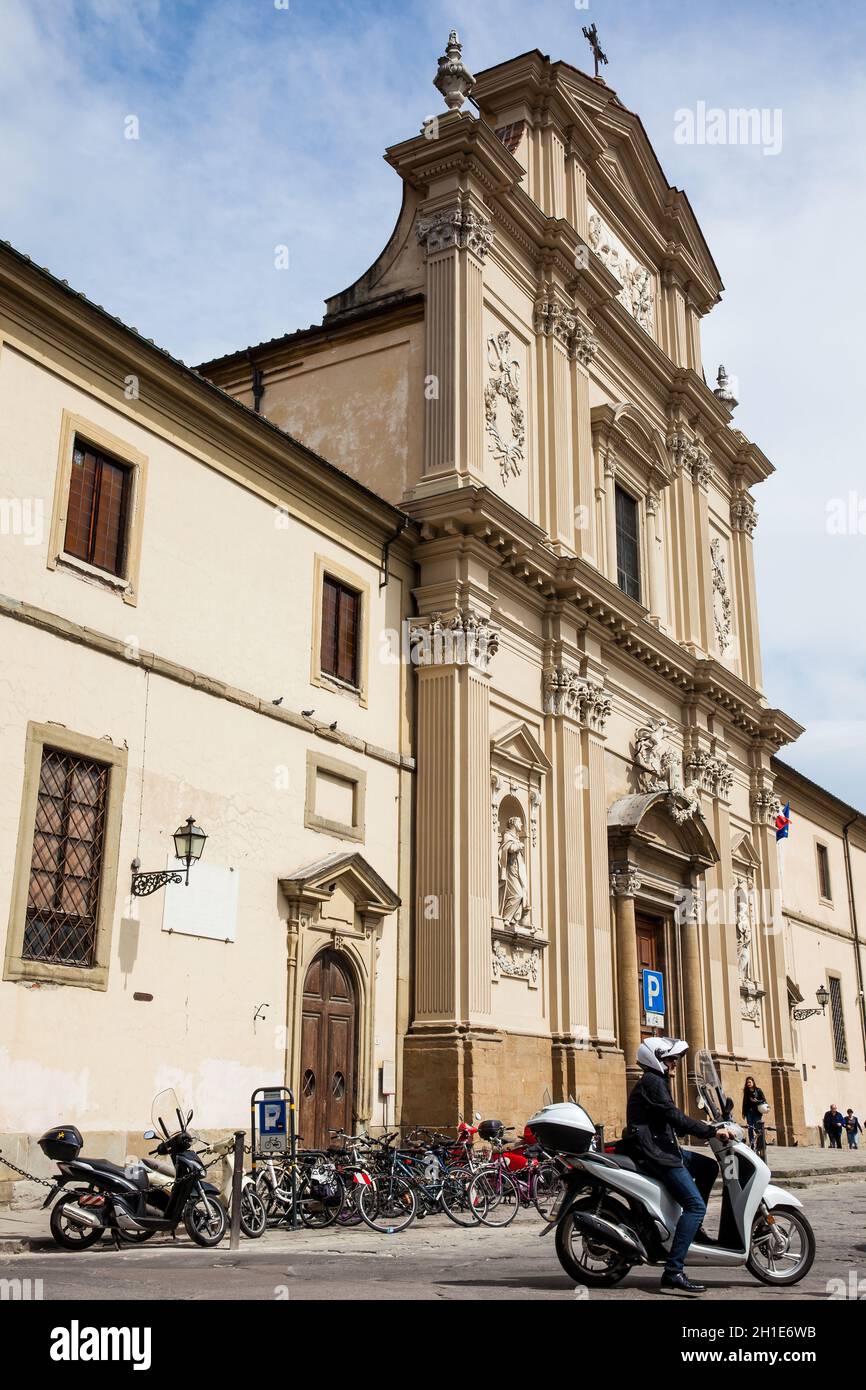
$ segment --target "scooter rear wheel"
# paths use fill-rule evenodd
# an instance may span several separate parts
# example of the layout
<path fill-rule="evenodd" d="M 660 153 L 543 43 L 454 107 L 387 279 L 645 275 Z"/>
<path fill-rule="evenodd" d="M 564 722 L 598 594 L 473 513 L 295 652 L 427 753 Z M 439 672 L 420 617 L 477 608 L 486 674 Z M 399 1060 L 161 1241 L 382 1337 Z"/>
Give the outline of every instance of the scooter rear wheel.
<path fill-rule="evenodd" d="M 772 1223 L 760 1215 L 753 1226 L 750 1252 L 747 1264 L 750 1273 L 759 1281 L 769 1285 L 782 1286 L 796 1284 L 809 1272 L 815 1257 L 815 1238 L 810 1223 L 799 1208 L 776 1206 L 768 1214 L 773 1218 Z"/>
<path fill-rule="evenodd" d="M 575 1227 L 571 1216 L 580 1212 L 587 1212 L 618 1223 L 627 1215 L 625 1209 L 613 1203 L 604 1203 L 599 1209 L 597 1196 L 577 1202 L 569 1213 L 557 1226 L 555 1236 L 556 1253 L 564 1270 L 575 1282 L 592 1287 L 610 1287 L 619 1283 L 633 1266 L 619 1254 L 592 1241 Z"/>
<path fill-rule="evenodd" d="M 75 1223 L 65 1214 L 65 1207 L 77 1204 L 84 1192 L 72 1191 L 63 1195 L 52 1208 L 49 1223 L 52 1236 L 56 1243 L 65 1250 L 76 1251 L 86 1249 L 98 1243 L 102 1238 L 105 1228 L 84 1226 Z"/>

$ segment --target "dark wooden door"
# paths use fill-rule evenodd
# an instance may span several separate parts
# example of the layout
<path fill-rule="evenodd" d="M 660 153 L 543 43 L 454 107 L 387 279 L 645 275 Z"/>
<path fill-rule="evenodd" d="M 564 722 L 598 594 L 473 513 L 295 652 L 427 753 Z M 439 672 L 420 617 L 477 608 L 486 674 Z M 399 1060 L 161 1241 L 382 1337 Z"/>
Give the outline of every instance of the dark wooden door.
<path fill-rule="evenodd" d="M 647 1026 L 643 1003 L 643 969 L 663 970 L 661 939 L 662 925 L 654 919 L 638 916 L 636 920 L 636 935 L 637 941 L 639 1001 L 642 1037 L 655 1036 L 662 1033 L 662 1028 Z M 667 993 L 667 979 L 665 983 Z"/>
<path fill-rule="evenodd" d="M 305 979 L 302 1008 L 301 1051 L 301 1077 L 298 1126 L 304 1147 L 327 1147 L 332 1129 L 352 1132 L 354 1113 L 354 1092 L 356 1067 L 357 1007 L 355 988 L 349 968 L 336 951 L 325 951 L 312 962 Z"/>

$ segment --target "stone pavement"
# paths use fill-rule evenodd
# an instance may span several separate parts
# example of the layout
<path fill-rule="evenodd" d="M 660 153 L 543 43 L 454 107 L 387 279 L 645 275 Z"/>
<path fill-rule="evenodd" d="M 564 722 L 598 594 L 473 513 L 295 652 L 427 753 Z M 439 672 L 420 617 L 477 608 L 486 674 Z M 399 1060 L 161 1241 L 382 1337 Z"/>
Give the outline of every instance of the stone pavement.
<path fill-rule="evenodd" d="M 866 1180 L 866 1149 L 853 1151 L 824 1148 L 779 1148 L 771 1147 L 768 1156 L 772 1171 L 778 1175 L 781 1184 L 795 1190 L 809 1190 L 818 1185 L 855 1180 Z M 27 1206 L 0 1208 L 0 1255 L 36 1251 L 53 1244 L 48 1225 L 48 1212 L 41 1211 L 38 1206 Z M 28 1184 L 30 1191 L 40 1204 L 48 1190 Z M 320 1238 L 320 1233 L 310 1233 L 313 1239 Z"/>
<path fill-rule="evenodd" d="M 41 1280 L 41 1297 L 50 1301 L 123 1299 L 312 1300 L 550 1300 L 588 1302 L 657 1299 L 658 1270 L 635 1270 L 614 1290 L 596 1291 L 574 1286 L 558 1264 L 552 1235 L 538 1239 L 543 1226 L 536 1214 L 522 1211 L 508 1229 L 458 1228 L 442 1216 L 418 1222 L 400 1236 L 383 1236 L 364 1228 L 317 1231 L 270 1231 L 259 1241 L 242 1240 L 240 1251 L 230 1251 L 227 1241 L 215 1251 L 197 1249 L 184 1234 L 177 1242 L 159 1237 L 141 1247 L 127 1247 L 116 1253 L 108 1244 L 80 1253 L 61 1252 L 43 1235 L 45 1218 L 20 1212 L 19 1238 L 34 1241 L 29 1253 L 0 1252 L 0 1280 Z M 746 1270 L 706 1269 L 699 1275 L 709 1287 L 703 1301 L 758 1300 L 783 1306 L 792 1300 L 866 1297 L 866 1178 L 819 1183 L 800 1195 L 816 1233 L 817 1258 L 807 1279 L 790 1289 L 775 1289 L 757 1283 Z M 712 1203 L 707 1225 L 713 1230 L 718 1206 Z"/>

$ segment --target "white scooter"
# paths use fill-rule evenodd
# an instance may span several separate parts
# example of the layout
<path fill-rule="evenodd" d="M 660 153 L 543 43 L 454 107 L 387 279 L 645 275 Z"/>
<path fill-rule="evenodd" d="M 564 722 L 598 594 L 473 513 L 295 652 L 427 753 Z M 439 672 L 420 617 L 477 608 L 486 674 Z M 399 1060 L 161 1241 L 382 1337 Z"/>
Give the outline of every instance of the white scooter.
<path fill-rule="evenodd" d="M 568 1186 L 560 1210 L 545 1231 L 556 1229 L 556 1251 L 562 1267 L 576 1282 L 595 1287 L 616 1285 L 637 1265 L 661 1266 L 666 1260 L 682 1209 L 660 1181 L 645 1172 L 618 1144 L 603 1152 L 592 1148 L 596 1128 L 583 1107 L 570 1102 L 547 1106 L 527 1122 L 544 1148 L 556 1151 Z M 737 1134 L 734 1140 L 711 1139 L 708 1143 L 719 1163 L 724 1187 L 718 1238 L 696 1239 L 685 1258 L 688 1266 L 744 1266 L 762 1283 L 778 1286 L 797 1284 L 809 1271 L 815 1256 L 815 1237 L 797 1196 L 773 1184 L 769 1166 L 743 1142 L 743 1130 L 726 1118 L 730 1108 L 712 1056 L 706 1051 L 697 1053 L 695 1078 L 699 1106 L 707 1113 L 708 1121 Z"/>
<path fill-rule="evenodd" d="M 241 1232 L 249 1238 L 258 1238 L 264 1233 L 267 1223 L 267 1212 L 251 1176 L 244 1172 L 242 1179 L 242 1191 L 240 1221 Z M 193 1139 L 205 1146 L 196 1152 L 223 1159 L 223 1180 L 217 1199 L 228 1215 L 230 1215 L 233 1184 L 234 1162 L 234 1138 L 231 1134 L 225 1140 L 210 1142 L 199 1135 L 193 1135 Z M 170 1166 L 154 1162 L 148 1157 L 141 1161 L 146 1169 L 150 1189 L 154 1192 L 165 1194 L 170 1190 L 175 1180 L 176 1174 Z"/>

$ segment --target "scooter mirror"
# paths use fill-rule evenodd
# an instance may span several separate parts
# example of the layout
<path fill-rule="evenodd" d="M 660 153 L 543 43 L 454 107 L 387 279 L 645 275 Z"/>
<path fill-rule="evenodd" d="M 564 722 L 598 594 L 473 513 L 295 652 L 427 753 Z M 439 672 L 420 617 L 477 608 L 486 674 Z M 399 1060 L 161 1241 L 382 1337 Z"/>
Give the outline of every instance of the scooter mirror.
<path fill-rule="evenodd" d="M 153 1129 L 149 1129 L 143 1133 L 143 1137 L 148 1140 L 153 1140 L 159 1137 Z"/>
<path fill-rule="evenodd" d="M 701 1094 L 697 1098 L 697 1105 L 699 1109 L 704 1110 L 706 1109 L 706 1103 L 704 1098 Z"/>
<path fill-rule="evenodd" d="M 186 1124 L 188 1127 L 193 1117 L 193 1110 L 191 1109 L 187 1117 Z"/>
<path fill-rule="evenodd" d="M 474 1114 L 474 1118 L 479 1121 L 482 1119 L 482 1113 L 478 1111 L 477 1110 Z"/>

